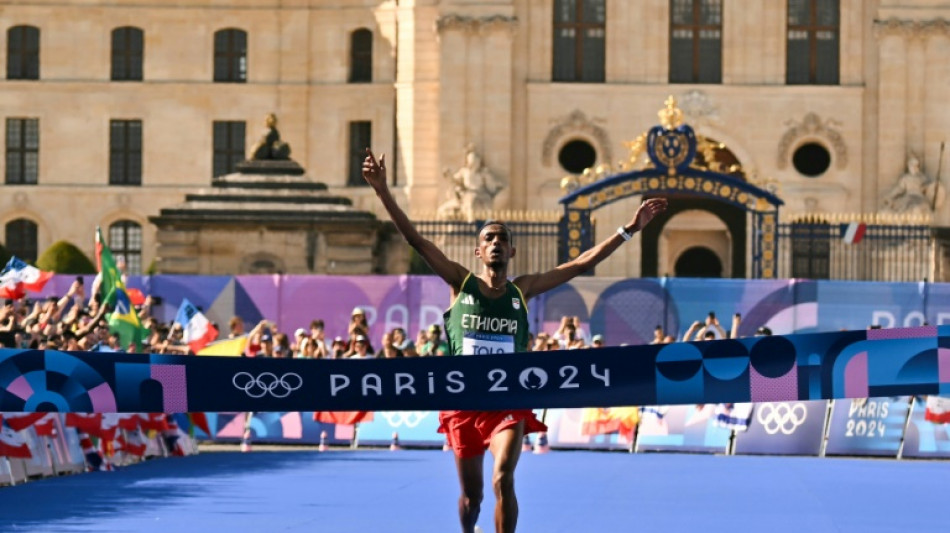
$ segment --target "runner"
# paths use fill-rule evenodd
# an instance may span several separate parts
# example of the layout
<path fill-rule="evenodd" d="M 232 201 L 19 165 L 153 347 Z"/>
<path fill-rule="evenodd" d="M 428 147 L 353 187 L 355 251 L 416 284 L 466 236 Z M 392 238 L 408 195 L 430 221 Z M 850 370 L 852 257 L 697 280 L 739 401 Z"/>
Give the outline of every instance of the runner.
<path fill-rule="evenodd" d="M 445 328 L 451 355 L 470 355 L 480 353 L 511 353 L 528 351 L 527 300 L 556 287 L 589 270 L 605 259 L 667 206 L 666 199 L 657 198 L 644 201 L 630 222 L 596 246 L 548 272 L 521 276 L 512 281 L 507 280 L 507 263 L 515 254 L 510 230 L 503 222 L 489 221 L 480 229 L 474 254 L 483 262 L 480 272 L 476 274 L 446 257 L 442 251 L 430 241 L 422 237 L 396 202 L 388 188 L 384 155 L 377 160 L 369 148 L 361 171 L 365 180 L 371 185 L 399 231 L 426 262 L 451 288 L 452 304 L 445 314 Z M 514 532 L 517 520 L 518 507 L 514 489 L 514 472 L 521 453 L 523 434 L 547 430 L 529 409 L 509 411 L 448 411 L 440 413 L 440 432 L 445 433 L 454 452 L 462 493 L 459 499 L 459 514 L 463 532 L 474 533 L 483 495 L 483 459 L 486 448 L 494 455 L 492 485 L 496 500 L 494 519 L 496 532 Z"/>

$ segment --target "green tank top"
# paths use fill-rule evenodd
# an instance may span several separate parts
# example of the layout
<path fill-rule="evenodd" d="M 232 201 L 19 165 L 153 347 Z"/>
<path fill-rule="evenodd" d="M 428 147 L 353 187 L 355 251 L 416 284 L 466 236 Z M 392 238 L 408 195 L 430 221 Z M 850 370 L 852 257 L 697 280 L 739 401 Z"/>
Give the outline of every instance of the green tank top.
<path fill-rule="evenodd" d="M 529 326 L 527 304 L 519 288 L 509 281 L 503 296 L 496 298 L 489 298 L 483 295 L 479 289 L 477 277 L 470 272 L 466 277 L 459 293 L 452 304 L 443 316 L 450 355 L 473 355 L 491 353 L 501 353 L 524 352 L 528 350 Z"/>

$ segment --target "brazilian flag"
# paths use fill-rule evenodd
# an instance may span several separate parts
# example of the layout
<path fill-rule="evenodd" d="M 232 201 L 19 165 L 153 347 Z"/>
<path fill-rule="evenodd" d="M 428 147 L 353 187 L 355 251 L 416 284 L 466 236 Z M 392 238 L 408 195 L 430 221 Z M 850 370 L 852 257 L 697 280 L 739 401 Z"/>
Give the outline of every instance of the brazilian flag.
<path fill-rule="evenodd" d="M 110 332 L 119 336 L 120 344 L 124 350 L 134 345 L 133 350 L 138 351 L 142 350 L 145 339 L 149 331 L 143 327 L 133 306 L 111 251 L 102 239 L 101 229 L 97 227 L 96 234 L 96 253 L 101 279 L 100 288 L 103 304 L 108 304 L 112 306 L 113 310 L 108 319 Z"/>

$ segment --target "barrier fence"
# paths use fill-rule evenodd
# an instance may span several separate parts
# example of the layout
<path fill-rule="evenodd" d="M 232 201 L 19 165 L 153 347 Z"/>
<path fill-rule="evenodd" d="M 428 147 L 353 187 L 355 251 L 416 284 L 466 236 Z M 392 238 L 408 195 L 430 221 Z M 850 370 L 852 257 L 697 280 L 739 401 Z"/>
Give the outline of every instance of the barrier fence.
<path fill-rule="evenodd" d="M 732 406 L 730 410 L 723 404 L 534 410 L 550 428 L 544 437 L 551 449 L 619 450 L 633 452 L 683 452 L 737 455 L 858 456 L 942 459 L 950 458 L 950 425 L 926 421 L 924 399 L 915 395 L 880 398 L 793 402 L 770 402 Z M 373 412 L 371 420 L 354 425 L 330 424 L 313 421 L 313 412 L 259 413 L 252 415 L 252 442 L 278 444 L 387 447 L 391 445 L 395 433 L 401 445 L 440 449 L 444 444 L 444 436 L 437 433 L 438 413 L 434 411 Z M 244 439 L 245 413 L 207 413 L 213 435 L 198 433 L 195 438 L 222 443 L 238 443 Z M 539 435 L 529 437 L 533 445 L 538 446 Z"/>
<path fill-rule="evenodd" d="M 189 415 L 135 414 L 78 415 L 61 413 L 16 413 L 0 412 L 0 485 L 14 485 L 41 478 L 95 471 L 107 471 L 155 458 L 197 454 L 197 444 L 176 421 L 176 417 L 188 425 Z"/>
<path fill-rule="evenodd" d="M 925 459 L 950 459 L 950 424 L 927 421 L 925 400 L 917 395 L 878 398 L 820 401 L 601 408 L 535 410 L 550 428 L 542 438 L 538 433 L 527 438 L 537 454 L 546 449 L 609 450 L 637 453 L 656 452 L 681 452 L 732 455 L 838 456 Z M 115 438 L 93 437 L 65 424 L 65 414 L 48 413 L 54 431 L 46 436 L 38 423 L 14 432 L 7 426 L 0 442 L 0 485 L 15 485 L 39 478 L 118 468 L 149 459 L 197 453 L 195 440 L 207 442 L 359 447 L 391 447 L 395 434 L 401 446 L 442 448 L 445 436 L 436 433 L 438 413 L 434 411 L 373 412 L 369 420 L 355 425 L 314 422 L 313 412 L 255 413 L 206 413 L 210 434 L 195 426 L 193 439 L 180 427 L 164 431 L 116 428 Z M 24 445 L 29 457 L 11 456 L 10 446 Z"/>

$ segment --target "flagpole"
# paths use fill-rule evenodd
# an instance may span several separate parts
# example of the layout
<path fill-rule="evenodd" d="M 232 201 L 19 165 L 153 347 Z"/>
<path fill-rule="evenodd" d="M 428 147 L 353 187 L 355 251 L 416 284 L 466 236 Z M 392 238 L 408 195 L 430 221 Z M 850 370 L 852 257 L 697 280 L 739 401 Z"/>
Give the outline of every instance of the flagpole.
<path fill-rule="evenodd" d="M 938 194 L 941 183 L 941 176 L 943 155 L 945 147 L 945 141 L 941 141 L 940 148 L 938 158 L 938 165 L 936 174 L 935 179 L 935 186 L 932 200 L 931 201 L 931 206 L 933 212 L 936 208 L 936 203 Z"/>
<path fill-rule="evenodd" d="M 16 484 L 16 480 L 14 476 L 12 467 L 12 463 L 9 458 L 10 457 L 5 456 L 4 457 L 9 474 L 10 478 L 11 486 L 15 486 Z"/>
<path fill-rule="evenodd" d="M 912 395 L 908 407 L 908 412 L 905 420 L 903 433 L 902 434 L 901 440 L 896 458 L 898 460 L 902 459 L 907 432 L 911 423 L 912 419 L 913 411 L 915 405 L 916 399 L 916 395 Z"/>

